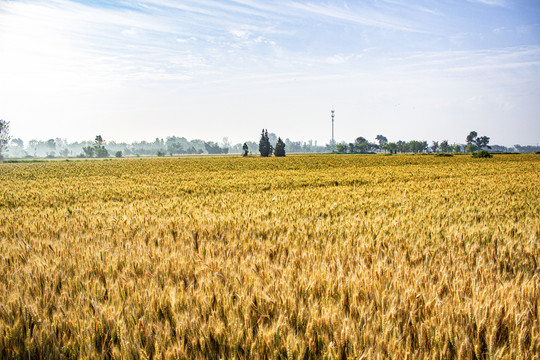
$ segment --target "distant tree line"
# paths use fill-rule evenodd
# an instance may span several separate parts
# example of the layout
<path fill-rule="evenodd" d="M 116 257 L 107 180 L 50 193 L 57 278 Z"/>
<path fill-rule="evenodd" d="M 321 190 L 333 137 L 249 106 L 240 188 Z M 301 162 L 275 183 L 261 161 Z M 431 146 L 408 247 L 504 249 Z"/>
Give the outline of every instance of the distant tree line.
<path fill-rule="evenodd" d="M 229 145 L 220 145 L 214 142 L 206 142 L 198 139 L 190 141 L 182 137 L 168 137 L 166 140 L 157 138 L 152 142 L 145 141 L 128 143 L 124 142 L 106 141 L 99 135 L 92 141 L 74 142 L 70 143 L 63 139 L 59 138 L 51 139 L 44 141 L 32 140 L 25 144 L 22 139 L 12 139 L 7 149 L 10 157 L 18 158 L 31 157 L 45 157 L 49 158 L 62 157 L 80 157 L 84 158 L 101 157 L 109 157 L 111 154 L 123 156 L 158 156 L 186 154 L 227 154 L 230 149 Z"/>
<path fill-rule="evenodd" d="M 20 138 L 11 138 L 9 131 L 9 121 L 0 120 L 0 157 L 22 158 L 45 157 L 49 158 L 62 157 L 82 157 L 87 158 L 96 157 L 101 158 L 113 156 L 119 157 L 128 156 L 168 156 L 188 154 L 241 154 L 245 156 L 257 153 L 280 156 L 275 154 L 288 153 L 309 153 L 336 152 L 346 154 L 395 153 L 450 153 L 473 152 L 480 150 L 490 150 L 494 152 L 540 152 L 540 146 L 526 146 L 516 145 L 510 148 L 498 145 L 489 145 L 490 138 L 486 136 L 481 136 L 475 131 L 470 132 L 466 139 L 466 144 L 450 144 L 447 139 L 440 142 L 434 141 L 430 144 L 423 140 L 402 141 L 389 142 L 385 136 L 379 134 L 372 142 L 363 137 L 357 137 L 353 143 L 340 142 L 335 147 L 330 144 L 318 145 L 316 141 L 301 142 L 288 139 L 283 140 L 273 133 L 263 130 L 265 141 L 271 146 L 260 149 L 261 142 L 248 141 L 232 145 L 226 137 L 221 143 L 197 139 L 189 140 L 184 137 L 171 136 L 164 139 L 157 138 L 151 142 L 143 141 L 130 143 L 110 141 L 106 142 L 101 135 L 97 135 L 93 141 L 72 142 L 59 138 L 44 140 L 30 140 L 27 144 Z"/>
<path fill-rule="evenodd" d="M 476 151 L 489 149 L 500 152 L 513 152 L 514 149 L 496 145 L 489 146 L 490 138 L 486 136 L 479 136 L 476 131 L 472 131 L 466 138 L 466 144 L 450 144 L 447 139 L 440 142 L 434 140 L 430 146 L 426 140 L 419 140 L 388 142 L 388 139 L 382 135 L 377 135 L 376 142 L 371 142 L 363 137 L 357 137 L 354 143 L 347 143 L 343 142 L 336 145 L 336 152 L 346 154 L 371 154 L 379 152 L 383 152 L 392 154 L 399 153 L 457 153 L 466 152 L 471 153 Z M 526 147 L 527 152 L 536 152 L 535 147 Z M 518 145 L 514 147 L 519 151 L 525 148 Z"/>
<path fill-rule="evenodd" d="M 32 140 L 25 142 L 19 138 L 10 139 L 6 137 L 4 149 L 4 154 L 12 158 L 56 158 L 81 157 L 85 158 L 117 156 L 164 156 L 198 154 L 245 154 L 244 143 L 248 148 L 248 153 L 254 154 L 259 153 L 259 143 L 254 141 L 247 141 L 232 145 L 226 137 L 221 143 L 197 139 L 189 140 L 184 137 L 170 136 L 165 139 L 157 137 L 154 141 L 124 142 L 107 141 L 102 137 L 97 145 L 95 136 L 93 141 L 69 142 L 65 139 L 57 138 L 45 140 Z M 319 146 L 316 141 L 303 142 L 286 139 L 282 141 L 289 153 L 318 153 L 331 151 L 329 145 Z M 275 145 L 278 141 L 277 135 L 269 132 L 268 137 L 270 142 Z"/>
<path fill-rule="evenodd" d="M 379 143 L 370 142 L 363 137 L 357 137 L 354 143 L 339 143 L 335 146 L 338 153 L 359 154 L 373 154 L 378 152 L 393 153 L 418 153 L 427 152 L 431 149 L 426 141 L 421 141 L 413 140 L 408 142 L 400 140 L 396 142 L 388 142 L 387 138 L 379 134 L 376 139 Z M 449 146 L 447 141 L 445 141 L 445 150 L 449 152 L 453 150 Z"/>

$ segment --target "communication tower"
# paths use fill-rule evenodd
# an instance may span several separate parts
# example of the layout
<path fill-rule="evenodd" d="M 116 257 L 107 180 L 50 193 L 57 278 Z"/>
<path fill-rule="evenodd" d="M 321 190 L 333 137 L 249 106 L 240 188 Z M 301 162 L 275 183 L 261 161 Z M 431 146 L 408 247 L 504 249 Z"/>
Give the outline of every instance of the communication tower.
<path fill-rule="evenodd" d="M 335 111 L 333 108 L 331 111 L 332 127 L 332 137 L 331 144 L 333 148 L 335 146 L 334 129 L 334 125 Z"/>

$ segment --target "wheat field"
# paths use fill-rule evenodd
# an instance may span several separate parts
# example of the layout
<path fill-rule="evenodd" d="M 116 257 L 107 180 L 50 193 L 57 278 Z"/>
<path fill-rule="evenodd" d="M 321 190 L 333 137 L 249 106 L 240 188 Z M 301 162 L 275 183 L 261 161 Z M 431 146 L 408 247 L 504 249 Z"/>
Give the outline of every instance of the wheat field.
<path fill-rule="evenodd" d="M 0 358 L 231 359 L 540 359 L 540 266 L 540 155 L 497 155 L 491 159 L 474 159 L 469 156 L 335 156 L 327 155 L 278 158 L 244 158 L 222 157 L 0 164 Z"/>

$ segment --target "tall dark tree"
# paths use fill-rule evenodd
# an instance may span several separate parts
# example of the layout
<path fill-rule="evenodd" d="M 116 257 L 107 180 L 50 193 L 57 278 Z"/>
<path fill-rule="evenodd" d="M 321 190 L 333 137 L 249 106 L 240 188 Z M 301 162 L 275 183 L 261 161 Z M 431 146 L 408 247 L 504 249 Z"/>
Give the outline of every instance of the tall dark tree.
<path fill-rule="evenodd" d="M 259 151 L 261 155 L 261 157 L 267 157 L 271 156 L 272 152 L 272 147 L 270 143 L 267 130 L 263 129 L 262 131 L 261 138 L 259 142 Z"/>
<path fill-rule="evenodd" d="M 274 155 L 277 157 L 285 157 L 285 144 L 280 137 L 279 137 L 274 150 Z"/>
<path fill-rule="evenodd" d="M 243 157 L 247 157 L 248 155 L 249 148 L 246 142 L 245 142 L 242 147 L 242 149 L 244 152 Z"/>

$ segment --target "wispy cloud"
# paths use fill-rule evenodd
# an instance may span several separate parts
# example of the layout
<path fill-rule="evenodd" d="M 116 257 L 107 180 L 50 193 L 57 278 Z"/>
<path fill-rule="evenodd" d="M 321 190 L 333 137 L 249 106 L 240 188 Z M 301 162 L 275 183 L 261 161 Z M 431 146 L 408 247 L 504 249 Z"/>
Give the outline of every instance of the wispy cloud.
<path fill-rule="evenodd" d="M 390 123 L 393 115 L 383 106 L 390 93 L 400 102 L 417 102 L 424 97 L 445 104 L 445 97 L 435 98 L 436 90 L 456 93 L 453 104 L 460 104 L 460 92 L 471 93 L 468 87 L 471 83 L 477 84 L 476 92 L 530 93 L 539 79 L 538 11 L 528 11 L 526 16 L 516 2 L 505 0 L 468 0 L 455 7 L 452 2 L 389 0 L 344 1 L 281 0 L 277 1 L 237 0 L 145 0 L 135 1 L 30 0 L 0 1 L 0 78 L 4 86 L 0 88 L 0 98 L 7 104 L 5 108 L 20 109 L 28 101 L 46 105 L 58 114 L 64 114 L 61 103 L 92 98 L 97 105 L 112 108 L 106 94 L 126 94 L 124 102 L 137 102 L 136 107 L 151 115 L 157 102 L 163 106 L 163 117 L 175 118 L 179 99 L 199 103 L 209 118 L 222 116 L 218 109 L 207 105 L 217 103 L 227 110 L 231 99 L 263 110 L 281 102 L 317 107 L 328 101 L 350 105 L 352 109 L 369 112 L 375 117 L 386 112 Z M 465 12 L 486 12 L 485 22 Z M 524 0 L 530 9 L 538 9 L 536 0 Z M 296 108 L 297 117 L 305 116 L 306 109 Z M 410 112 L 410 121 L 416 121 L 415 113 Z M 353 104 L 363 103 L 363 108 L 356 109 Z M 261 121 L 269 114 L 262 110 Z M 130 99 L 134 92 L 140 101 Z M 505 16 L 501 17 L 501 7 L 505 7 Z M 370 103 L 381 103 L 379 109 Z"/>
<path fill-rule="evenodd" d="M 407 72 L 416 74 L 423 73 L 452 73 L 453 77 L 460 72 L 463 76 L 469 77 L 481 74 L 489 74 L 494 79 L 504 76 L 504 70 L 520 70 L 522 74 L 514 77 L 520 77 L 524 79 L 530 79 L 530 75 L 535 72 L 540 68 L 540 46 L 529 46 L 527 47 L 515 47 L 495 49 L 459 51 L 424 52 L 390 58 L 387 63 L 399 71 Z"/>
<path fill-rule="evenodd" d="M 331 5 L 325 4 L 325 5 L 310 3 L 290 3 L 289 6 L 302 12 L 314 14 L 320 16 L 354 23 L 372 27 L 402 31 L 407 32 L 422 32 L 422 31 L 409 24 L 403 23 L 403 21 L 398 21 L 375 11 L 365 8 L 358 11 L 351 11 L 350 7 Z"/>
<path fill-rule="evenodd" d="M 469 2 L 482 4 L 492 6 L 498 6 L 503 7 L 507 6 L 507 4 L 506 0 L 468 0 Z"/>

